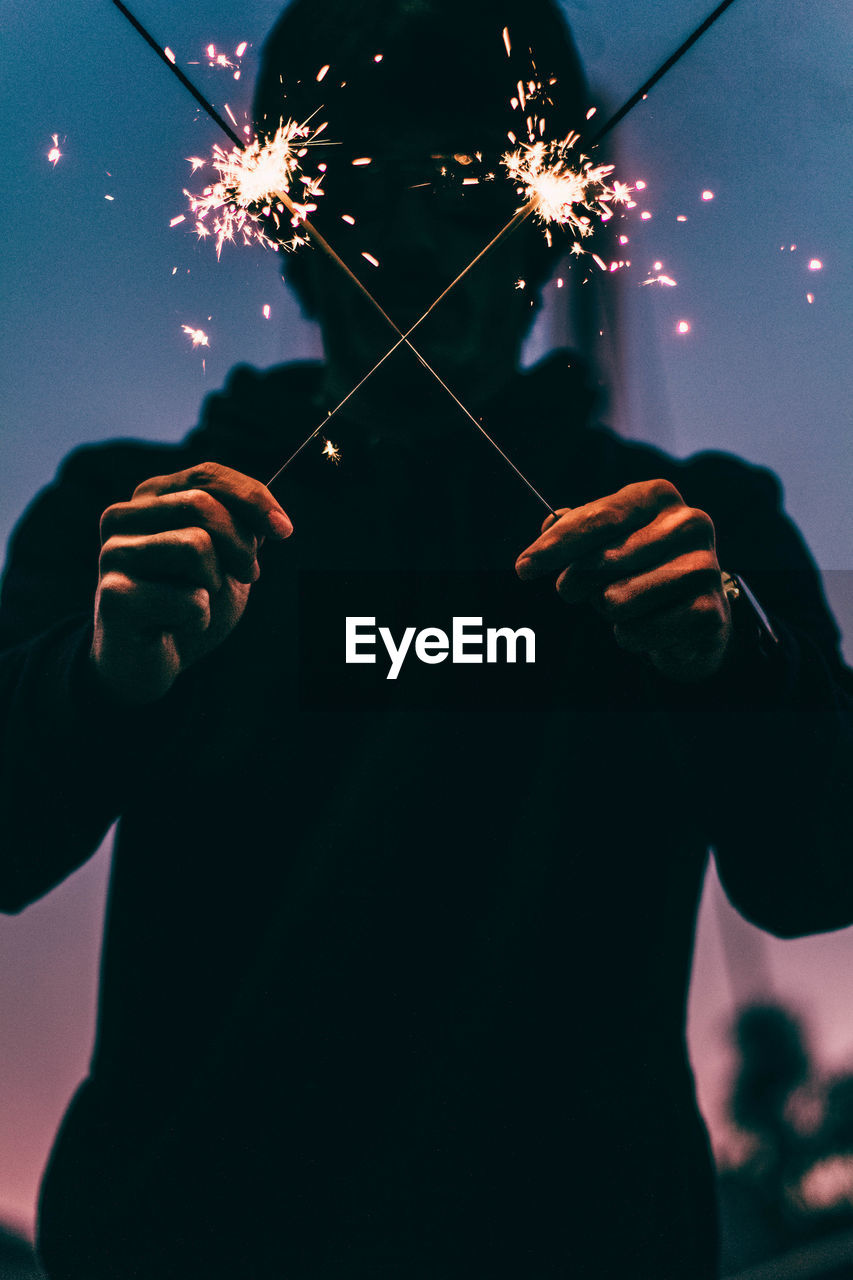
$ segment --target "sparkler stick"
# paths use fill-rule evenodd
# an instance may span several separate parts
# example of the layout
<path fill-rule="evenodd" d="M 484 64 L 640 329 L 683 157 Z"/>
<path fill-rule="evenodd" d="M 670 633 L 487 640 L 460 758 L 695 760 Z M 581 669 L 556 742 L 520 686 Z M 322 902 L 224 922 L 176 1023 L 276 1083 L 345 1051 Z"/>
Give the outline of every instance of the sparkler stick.
<path fill-rule="evenodd" d="M 477 429 L 508 464 L 551 515 L 555 515 L 554 509 L 515 465 L 408 339 L 408 335 L 402 332 L 366 287 L 306 216 L 305 211 L 297 206 L 285 191 L 270 192 L 272 198 L 283 204 L 304 229 L 310 238 L 346 276 L 360 293 L 397 335 L 399 340 L 393 349 L 405 343 L 423 366 L 435 379 Z M 111 1 L 118 8 L 161 59 L 238 148 L 242 150 L 245 144 L 155 40 L 141 23 L 120 0 Z M 280 475 L 289 463 L 290 459 L 273 476 L 268 485 Z M 308 439 L 313 438 L 328 420 L 328 416 Z M 499 237 L 509 233 L 506 227 Z"/>
<path fill-rule="evenodd" d="M 272 478 L 269 483 L 278 478 L 303 449 L 314 439 L 328 422 L 419 326 L 462 279 L 492 250 L 536 212 L 538 202 L 534 197 L 520 208 L 512 218 L 450 283 L 406 332 L 362 378 L 294 452 Z M 622 105 L 604 124 L 591 139 L 589 145 L 596 146 L 645 97 L 648 92 L 684 55 L 735 0 L 723 0 L 674 52 Z M 549 505 L 550 514 L 555 514 Z"/>

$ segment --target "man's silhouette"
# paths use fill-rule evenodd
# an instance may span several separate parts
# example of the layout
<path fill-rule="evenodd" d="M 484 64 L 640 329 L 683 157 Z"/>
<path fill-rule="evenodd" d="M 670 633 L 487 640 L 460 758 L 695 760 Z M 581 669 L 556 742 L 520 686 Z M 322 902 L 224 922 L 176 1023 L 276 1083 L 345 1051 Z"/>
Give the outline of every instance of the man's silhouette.
<path fill-rule="evenodd" d="M 851 921 L 850 686 L 814 568 L 768 474 L 718 454 L 681 462 L 598 428 L 582 363 L 567 351 L 519 374 L 530 296 L 548 269 L 542 233 L 528 226 L 509 240 L 418 330 L 418 346 L 561 513 L 545 522 L 519 481 L 403 348 L 335 418 L 341 466 L 307 450 L 272 494 L 262 483 L 390 344 L 388 331 L 320 254 L 304 250 L 284 265 L 326 339 L 326 363 L 234 372 L 183 444 L 120 443 L 78 450 L 26 515 L 14 539 L 2 602 L 3 906 L 17 911 L 80 865 L 119 815 L 94 1063 L 63 1124 L 44 1187 L 40 1246 L 51 1280 L 236 1276 L 318 1280 L 714 1276 L 716 1251 L 711 1166 L 684 1050 L 684 1015 L 695 913 L 710 843 L 731 897 L 749 918 L 786 937 Z M 329 63 L 329 150 L 326 230 L 346 211 L 378 262 L 375 290 L 398 324 L 407 325 L 506 219 L 517 199 L 504 181 L 444 187 L 453 166 L 494 165 L 505 144 L 509 97 L 531 48 L 552 95 L 555 137 L 582 119 L 585 99 L 574 53 L 556 12 L 543 0 L 512 4 L 296 0 L 269 39 L 258 95 L 258 119 L 302 118 L 316 106 L 316 70 Z M 483 661 L 486 627 L 534 633 L 536 662 Z M 388 680 L 380 627 L 394 642 L 418 634 L 396 680 Z M 359 619 L 375 663 L 345 661 L 346 619 Z M 724 583 L 722 570 L 743 576 L 760 604 Z M 476 637 L 452 653 L 454 619 Z M 504 26 L 522 63 L 506 58 Z"/>

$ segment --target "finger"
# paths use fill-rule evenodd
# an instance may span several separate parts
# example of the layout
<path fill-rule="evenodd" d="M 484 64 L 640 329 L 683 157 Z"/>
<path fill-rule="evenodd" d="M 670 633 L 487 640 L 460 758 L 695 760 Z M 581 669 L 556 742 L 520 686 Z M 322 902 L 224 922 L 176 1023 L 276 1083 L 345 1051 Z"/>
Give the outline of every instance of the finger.
<path fill-rule="evenodd" d="M 554 523 L 532 544 L 522 552 L 516 563 L 516 571 L 523 580 L 533 579 L 564 568 L 572 561 L 607 545 L 623 541 L 628 534 L 648 523 L 662 510 L 684 502 L 675 487 L 667 480 L 652 480 L 629 485 L 607 497 L 571 510 Z"/>
<path fill-rule="evenodd" d="M 109 539 L 102 549 L 100 563 L 102 576 L 109 572 L 119 572 L 130 578 L 205 587 L 211 593 L 215 594 L 221 589 L 223 580 L 211 535 L 202 528 L 187 528 L 146 536 L 116 536 Z"/>
<path fill-rule="evenodd" d="M 728 622 L 724 603 L 712 592 L 685 603 L 659 610 L 645 617 L 616 624 L 613 629 L 615 638 L 620 647 L 629 652 L 640 653 L 663 653 L 675 650 L 692 650 L 698 654 L 717 647 L 726 633 Z"/>
<path fill-rule="evenodd" d="M 138 581 L 118 572 L 106 574 L 99 587 L 98 608 L 105 622 L 117 629 L 140 635 L 155 635 L 165 631 L 189 629 L 201 633 L 210 626 L 210 596 L 205 588 L 182 587 L 173 584 Z"/>
<path fill-rule="evenodd" d="M 651 571 L 634 577 L 609 583 L 593 601 L 597 609 L 612 623 L 620 624 L 710 593 L 722 594 L 721 574 L 713 552 L 701 551 L 689 553 Z M 560 578 L 556 588 L 560 592 Z"/>
<path fill-rule="evenodd" d="M 250 531 L 236 522 L 225 506 L 204 490 L 189 490 L 158 496 L 139 496 L 126 503 L 115 504 L 105 511 L 101 519 L 101 536 L 104 543 L 113 537 L 157 534 L 188 528 L 205 529 L 213 541 L 225 572 L 243 582 L 254 582 L 258 577 L 257 555 L 258 541 Z"/>
<path fill-rule="evenodd" d="M 638 576 L 695 549 L 713 550 L 715 542 L 713 522 L 703 511 L 683 506 L 676 506 L 666 509 L 648 524 L 637 530 L 616 546 L 602 548 L 571 563 L 561 576 L 559 590 L 562 598 L 571 603 L 576 603 L 600 593 L 609 582 Z"/>
<path fill-rule="evenodd" d="M 285 511 L 262 483 L 242 473 L 214 462 L 203 462 L 189 469 L 170 475 L 150 478 L 137 487 L 133 496 L 163 495 L 183 490 L 202 490 L 211 494 L 221 502 L 258 537 L 266 535 L 281 539 L 290 536 L 293 526 Z"/>
<path fill-rule="evenodd" d="M 544 533 L 549 528 L 559 519 L 570 512 L 571 508 L 556 508 L 553 512 L 549 512 L 545 519 L 540 526 L 540 532 Z"/>

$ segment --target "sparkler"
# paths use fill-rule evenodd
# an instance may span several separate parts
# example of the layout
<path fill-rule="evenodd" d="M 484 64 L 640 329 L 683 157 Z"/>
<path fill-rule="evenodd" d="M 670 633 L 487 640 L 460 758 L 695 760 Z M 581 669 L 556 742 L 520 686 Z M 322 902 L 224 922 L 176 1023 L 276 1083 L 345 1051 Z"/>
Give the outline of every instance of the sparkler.
<path fill-rule="evenodd" d="M 507 463 L 550 514 L 555 515 L 553 508 L 509 458 L 439 375 L 417 350 L 360 280 L 311 222 L 307 215 L 307 210 L 294 202 L 286 191 L 279 189 L 267 193 L 270 208 L 276 201 L 285 207 L 301 225 L 307 238 L 325 253 L 345 275 L 400 339 L 394 348 L 404 343 L 409 347 L 420 363 L 435 379 L 470 421 Z M 243 142 L 176 65 L 173 55 L 161 48 L 154 39 L 120 0 L 110 0 L 123 13 L 151 47 L 236 145 L 238 162 L 245 149 Z M 289 464 L 295 454 L 270 478 L 269 487 Z M 306 440 L 297 453 L 319 432 L 325 421 Z M 533 211 L 532 202 L 529 212 Z"/>
<path fill-rule="evenodd" d="M 267 483 L 272 484 L 330 420 L 403 343 L 407 340 L 455 287 L 494 249 L 539 210 L 539 201 L 535 186 L 530 183 L 529 198 L 507 223 L 450 283 L 406 332 L 362 378 L 291 455 Z M 718 20 L 734 0 L 723 0 L 692 33 L 598 130 L 590 141 L 590 148 L 600 143 L 686 53 L 699 38 Z M 543 209 L 549 207 L 548 188 L 553 186 L 553 175 L 542 174 L 543 192 Z M 614 182 L 612 199 L 627 202 L 628 188 Z M 546 502 L 525 477 L 518 472 L 524 482 L 547 508 L 551 515 L 555 515 L 553 508 Z M 536 147 L 534 120 L 527 118 L 529 146 Z M 474 422 L 513 469 L 517 469 L 484 430 L 480 423 Z M 511 41 L 508 29 L 503 28 L 502 37 L 508 58 L 511 54 Z M 518 104 L 523 110 L 526 106 L 524 85 L 518 82 Z M 584 251 L 576 240 L 571 248 L 574 255 Z M 549 145 L 566 148 L 570 142 L 567 138 L 563 143 Z M 689 332 L 689 323 L 682 321 L 686 328 L 679 327 L 679 332 Z M 593 254 L 601 270 L 606 270 L 605 264 Z M 638 188 L 645 188 L 645 182 L 638 182 Z M 587 113 L 588 121 L 594 115 L 592 111 Z M 567 165 L 564 176 L 570 173 Z"/>
<path fill-rule="evenodd" d="M 398 341 L 327 416 L 327 422 L 399 346 L 405 343 L 469 419 L 552 515 L 556 515 L 554 509 L 519 470 L 410 342 L 409 336 L 461 280 L 494 248 L 535 212 L 540 206 L 538 194 L 534 194 L 437 298 L 417 321 L 403 334 L 358 278 L 311 223 L 305 210 L 300 210 L 284 191 L 275 191 L 274 196 L 296 218 L 300 219 L 306 234 L 343 272 L 398 336 Z M 632 109 L 735 0 L 723 0 L 708 17 L 599 130 L 591 141 L 594 146 Z M 238 148 L 243 149 L 243 142 L 176 65 L 174 55 L 160 47 L 153 38 L 120 0 L 111 0 Z M 319 431 L 319 426 L 271 478 L 267 485 L 272 484 L 296 456 Z M 519 83 L 519 94 L 523 108 L 524 87 Z M 507 33 L 503 38 L 509 55 L 510 43 Z M 528 117 L 528 128 L 532 135 L 533 125 Z"/>
<path fill-rule="evenodd" d="M 316 207 L 315 198 L 322 194 L 322 174 L 312 178 L 301 171 L 300 161 L 326 125 L 312 129 L 307 122 L 282 121 L 272 137 L 263 142 L 257 139 L 247 146 L 227 152 L 218 145 L 214 146 L 212 163 L 220 178 L 198 195 L 185 191 L 196 219 L 196 232 L 201 237 L 211 234 L 206 219 L 211 216 L 218 258 L 225 242 L 240 236 L 244 244 L 257 243 L 271 247 L 278 245 L 291 250 L 307 242 L 299 227 Z M 290 195 L 285 205 L 283 196 L 297 180 L 302 186 L 302 201 L 297 201 Z M 293 232 L 288 239 L 278 233 L 282 226 L 281 216 L 287 210 Z M 276 228 L 275 239 L 268 234 L 270 219 Z M 200 163 L 195 156 L 189 159 L 194 172 Z"/>

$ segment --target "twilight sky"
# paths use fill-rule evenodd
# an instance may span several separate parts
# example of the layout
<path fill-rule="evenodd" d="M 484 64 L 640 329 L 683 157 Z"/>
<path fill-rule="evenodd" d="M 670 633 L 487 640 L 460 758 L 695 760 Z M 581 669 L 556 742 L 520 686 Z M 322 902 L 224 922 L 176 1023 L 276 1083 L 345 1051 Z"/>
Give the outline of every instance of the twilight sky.
<path fill-rule="evenodd" d="M 769 0 L 740 0 L 618 130 L 618 178 L 647 183 L 627 224 L 631 268 L 598 282 L 604 313 L 598 356 L 605 367 L 622 355 L 609 416 L 622 430 L 683 455 L 705 447 L 726 449 L 774 468 L 784 483 L 788 507 L 813 548 L 853 657 L 853 452 L 850 324 L 849 147 L 842 146 L 842 122 L 851 118 L 851 14 L 843 0 L 788 0 L 783 12 Z M 62 457 L 78 443 L 121 435 L 178 439 L 195 421 L 200 400 L 240 360 L 259 365 L 319 354 L 319 340 L 279 281 L 274 255 L 227 246 L 220 261 L 183 226 L 168 226 L 184 209 L 190 155 L 208 155 L 218 132 L 107 0 L 44 0 L 36 12 L 23 0 L 5 0 L 0 27 L 0 103 L 4 125 L 2 420 L 0 439 L 0 539 L 4 540 L 32 494 L 50 479 Z M 38 1177 L 67 1096 L 87 1068 L 108 849 L 50 897 L 0 929 L 0 1218 L 29 1228 Z M 711 876 L 701 919 L 691 1011 L 691 1046 L 704 1107 L 721 1139 L 720 1102 L 727 1060 L 723 1034 L 734 997 L 763 991 L 790 999 L 805 1012 L 826 1069 L 853 1065 L 853 1017 L 849 1005 L 853 931 L 790 943 L 769 941 L 733 914 Z M 137 14 L 220 108 L 227 102 L 241 123 L 249 103 L 257 51 L 280 6 L 275 0 L 238 4 L 207 0 L 180 7 L 163 0 L 137 0 Z M 615 108 L 713 7 L 711 0 L 580 0 L 564 4 L 595 89 Z M 531 357 L 565 336 L 564 293 L 552 287 L 529 349 Z M 231 54 L 247 40 L 241 76 L 206 66 L 206 45 Z M 657 261 L 678 286 L 642 285 Z M 193 351 L 183 325 L 206 330 L 211 346 Z M 54 168 L 46 159 L 56 132 L 63 155 Z"/>

